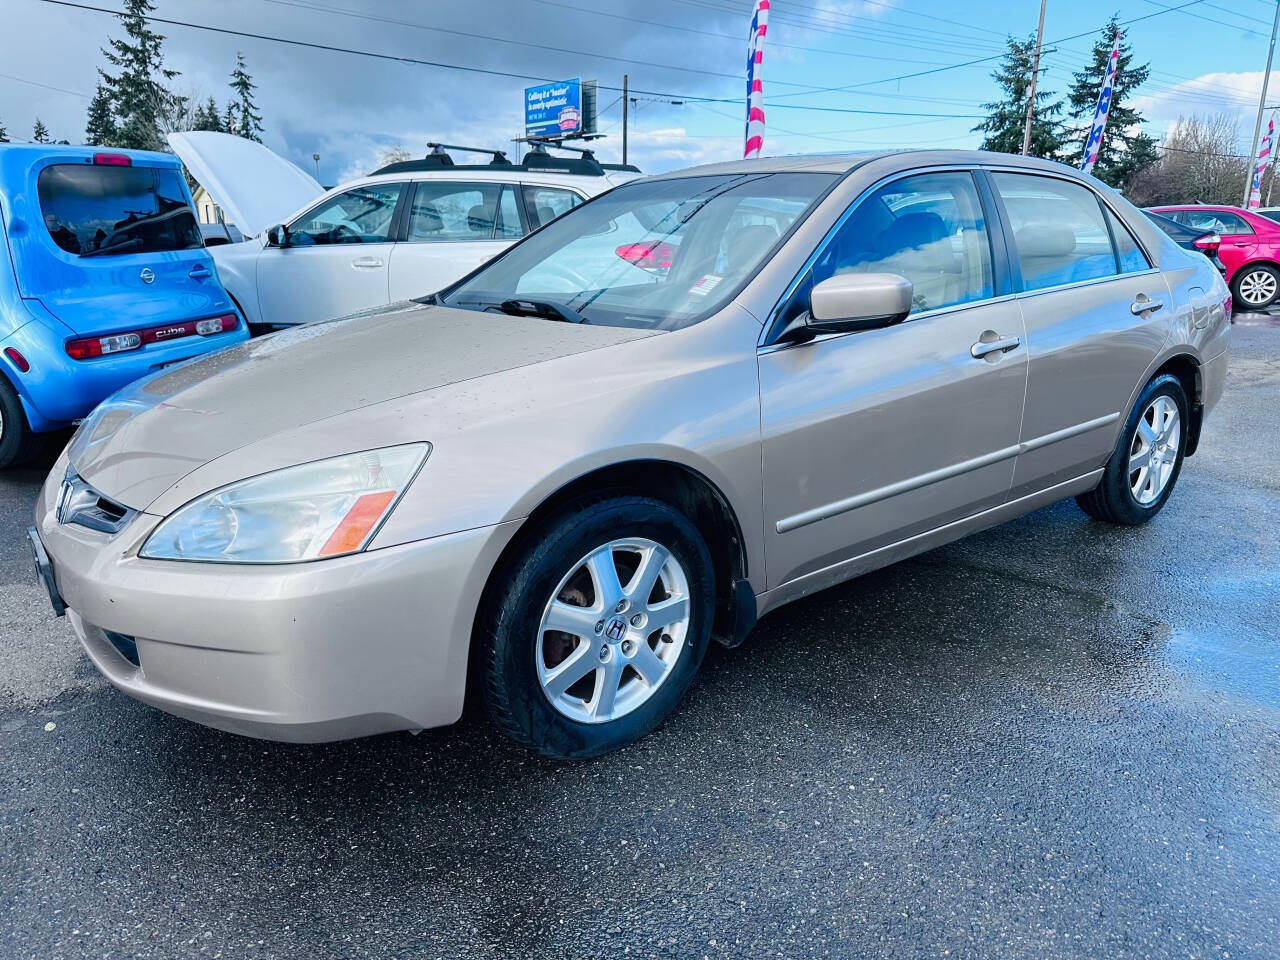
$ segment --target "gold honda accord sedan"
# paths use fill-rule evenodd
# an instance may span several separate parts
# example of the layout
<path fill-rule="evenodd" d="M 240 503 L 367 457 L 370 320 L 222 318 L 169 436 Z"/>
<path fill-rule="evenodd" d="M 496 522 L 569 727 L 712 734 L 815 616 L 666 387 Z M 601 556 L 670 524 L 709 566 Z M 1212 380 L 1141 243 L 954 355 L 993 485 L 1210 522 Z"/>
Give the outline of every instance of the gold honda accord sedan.
<path fill-rule="evenodd" d="M 996 154 L 944 151 L 769 159 L 703 167 L 627 183 L 563 215 L 444 291 L 372 312 L 292 329 L 155 374 L 112 397 L 83 423 L 42 489 L 30 538 L 39 573 L 97 668 L 119 689 L 161 709 L 230 731 L 282 740 L 317 741 L 452 723 L 472 695 L 505 733 L 545 755 L 587 758 L 632 742 L 655 728 L 684 697 L 711 640 L 734 646 L 776 606 L 1069 496 L 1096 520 L 1140 525 L 1163 508 L 1224 384 L 1231 300 L 1208 259 L 1179 248 L 1118 194 L 1062 165 Z"/>

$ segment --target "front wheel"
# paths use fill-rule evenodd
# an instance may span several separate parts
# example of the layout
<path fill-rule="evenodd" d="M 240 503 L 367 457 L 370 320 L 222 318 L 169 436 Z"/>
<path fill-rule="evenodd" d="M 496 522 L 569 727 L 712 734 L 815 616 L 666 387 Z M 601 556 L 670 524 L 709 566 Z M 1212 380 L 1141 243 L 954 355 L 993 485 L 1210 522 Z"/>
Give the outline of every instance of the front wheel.
<path fill-rule="evenodd" d="M 1266 264 L 1251 264 L 1241 269 L 1232 281 L 1232 291 L 1235 302 L 1239 308 L 1246 310 L 1260 310 L 1270 306 L 1280 297 L 1280 270 Z"/>
<path fill-rule="evenodd" d="M 683 514 L 659 500 L 626 496 L 580 504 L 547 522 L 521 554 L 503 571 L 492 614 L 480 624 L 483 694 L 496 725 L 518 742 L 545 755 L 563 759 L 595 757 L 633 742 L 653 730 L 675 707 L 690 684 L 707 648 L 714 610 L 714 586 L 711 557 L 701 534 Z"/>
<path fill-rule="evenodd" d="M 1141 525 L 1154 517 L 1168 500 L 1182 468 L 1189 420 L 1187 398 L 1181 382 L 1171 374 L 1163 374 L 1152 379 L 1140 394 L 1097 487 L 1076 498 L 1078 505 L 1093 518 L 1122 525 Z"/>

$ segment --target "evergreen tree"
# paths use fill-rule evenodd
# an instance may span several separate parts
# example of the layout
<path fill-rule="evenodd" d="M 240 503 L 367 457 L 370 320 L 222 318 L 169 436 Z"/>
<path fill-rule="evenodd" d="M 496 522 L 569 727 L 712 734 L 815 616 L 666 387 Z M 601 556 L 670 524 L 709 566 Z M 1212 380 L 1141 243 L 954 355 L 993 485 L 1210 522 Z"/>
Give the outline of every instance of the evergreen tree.
<path fill-rule="evenodd" d="M 193 130 L 217 132 L 224 132 L 222 123 L 219 117 L 217 106 L 213 98 L 209 97 L 203 106 L 196 108 Z"/>
<path fill-rule="evenodd" d="M 1003 92 L 1003 99 L 982 105 L 988 117 L 972 131 L 984 133 L 981 149 L 1010 153 L 1021 153 L 1035 44 L 1033 36 L 1025 40 L 1008 39 L 1008 48 L 1004 60 L 992 76 Z M 1042 65 L 1037 85 L 1035 109 L 1030 138 L 1029 155 L 1055 159 L 1062 147 L 1060 114 L 1063 108 L 1062 99 L 1056 99 L 1043 85 L 1045 71 Z"/>
<path fill-rule="evenodd" d="M 32 136 L 33 141 L 37 143 L 49 143 L 51 138 L 48 130 L 41 120 L 37 117 L 34 124 Z"/>
<path fill-rule="evenodd" d="M 177 76 L 177 71 L 164 68 L 161 47 L 164 37 L 149 29 L 146 17 L 155 8 L 151 0 L 124 0 L 125 12 L 122 16 L 126 39 L 109 39 L 109 48 L 102 51 L 115 73 L 99 71 L 109 93 L 118 128 L 117 145 L 125 148 L 146 149 L 163 149 L 163 142 L 158 116 L 165 111 L 167 103 L 175 97 L 164 84 Z"/>
<path fill-rule="evenodd" d="M 253 92 L 256 87 L 246 69 L 242 53 L 237 52 L 237 64 L 231 75 L 230 87 L 238 95 L 238 108 L 239 121 L 233 132 L 240 136 L 254 141 L 261 142 L 262 125 L 261 116 L 256 110 L 256 105 L 253 99 Z"/>
<path fill-rule="evenodd" d="M 221 128 L 223 132 L 236 133 L 238 126 L 237 112 L 235 104 L 229 100 L 225 106 L 225 108 L 221 122 Z"/>
<path fill-rule="evenodd" d="M 9 142 L 7 130 L 2 121 L 0 121 L 0 143 L 5 143 Z"/>
<path fill-rule="evenodd" d="M 1115 38 L 1119 32 L 1120 38 L 1117 72 L 1113 87 L 1107 124 L 1093 173 L 1098 178 L 1117 188 L 1123 187 L 1137 170 L 1156 159 L 1155 143 L 1139 129 L 1144 119 L 1135 109 L 1124 105 L 1149 76 L 1149 64 L 1135 64 L 1133 52 L 1125 31 L 1120 29 L 1117 18 L 1114 14 L 1108 24 L 1103 27 L 1093 45 L 1089 62 L 1083 71 L 1076 72 L 1067 96 L 1068 112 L 1065 161 L 1078 165 L 1081 161 Z"/>
<path fill-rule="evenodd" d="M 85 143 L 94 146 L 114 146 L 118 132 L 109 93 L 100 80 L 88 109 L 85 133 Z"/>

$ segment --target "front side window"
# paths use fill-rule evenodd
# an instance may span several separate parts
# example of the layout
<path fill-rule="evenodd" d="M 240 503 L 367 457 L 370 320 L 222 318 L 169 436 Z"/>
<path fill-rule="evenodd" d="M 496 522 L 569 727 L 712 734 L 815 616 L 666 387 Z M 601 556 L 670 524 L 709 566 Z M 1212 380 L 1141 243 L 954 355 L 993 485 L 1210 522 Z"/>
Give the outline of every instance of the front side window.
<path fill-rule="evenodd" d="M 994 172 L 992 179 L 1005 205 L 1013 235 L 1011 239 L 1021 270 L 1024 289 L 1028 291 L 1117 275 L 1116 257 L 1099 200 L 1090 190 L 1079 184 L 1044 176 Z"/>
<path fill-rule="evenodd" d="M 523 189 L 527 214 L 532 230 L 542 226 L 583 202 L 581 197 L 572 191 L 558 188 L 530 185 L 525 185 Z"/>
<path fill-rule="evenodd" d="M 514 197 L 506 201 L 505 194 L 510 190 L 497 183 L 424 181 L 417 183 L 409 218 L 408 241 L 415 242 L 473 240 L 492 240 L 496 232 L 501 236 L 511 229 L 510 216 L 514 214 L 518 231 L 518 211 L 514 210 Z M 505 202 L 500 205 L 500 194 Z"/>
<path fill-rule="evenodd" d="M 403 184 L 387 183 L 357 187 L 331 198 L 310 211 L 289 227 L 289 244 L 304 246 L 355 243 L 380 243 L 389 241 L 393 217 Z"/>
<path fill-rule="evenodd" d="M 507 312 L 597 324 L 655 329 L 678 329 L 720 309 L 757 270 L 782 236 L 835 181 L 835 175 L 815 173 L 779 173 L 684 177 L 627 183 L 564 214 L 441 296 L 444 304 L 478 311 Z"/>
<path fill-rule="evenodd" d="M 884 186 L 862 200 L 821 254 L 812 269 L 812 283 L 818 283 L 834 275 L 851 272 L 893 273 L 906 277 L 913 285 L 913 313 L 992 298 L 994 289 L 990 244 L 981 203 L 970 172 L 946 172 L 911 176 Z"/>
<path fill-rule="evenodd" d="M 177 169 L 90 164 L 54 164 L 41 171 L 38 180 L 38 193 L 44 224 L 52 239 L 64 251 L 81 256 L 148 253 L 188 249 L 203 246 L 198 225 Z"/>

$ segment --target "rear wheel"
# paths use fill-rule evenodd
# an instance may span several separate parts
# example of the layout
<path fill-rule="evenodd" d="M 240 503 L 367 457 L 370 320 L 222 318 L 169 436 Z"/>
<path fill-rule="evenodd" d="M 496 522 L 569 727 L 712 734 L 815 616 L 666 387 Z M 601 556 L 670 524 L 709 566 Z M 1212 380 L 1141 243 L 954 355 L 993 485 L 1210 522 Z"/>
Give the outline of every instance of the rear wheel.
<path fill-rule="evenodd" d="M 1123 525 L 1140 525 L 1151 519 L 1163 506 L 1172 492 L 1183 463 L 1188 427 L 1188 402 L 1181 381 L 1167 373 L 1153 379 L 1140 394 L 1096 489 L 1076 497 L 1078 505 L 1088 514 L 1096 519 Z"/>
<path fill-rule="evenodd" d="M 31 431 L 15 389 L 0 376 L 0 469 L 19 464 L 29 459 L 38 452 L 42 444 L 41 436 Z"/>
<path fill-rule="evenodd" d="M 1247 310 L 1258 310 L 1271 306 L 1280 296 L 1280 270 L 1266 264 L 1250 264 L 1239 271 L 1232 281 L 1232 291 L 1235 302 L 1240 308 Z"/>
<path fill-rule="evenodd" d="M 703 537 L 685 516 L 663 502 L 641 497 L 617 497 L 583 504 L 548 521 L 525 551 L 506 568 L 489 617 L 481 625 L 483 692 L 492 719 L 511 738 L 543 754 L 559 758 L 590 758 L 624 746 L 651 732 L 676 707 L 701 663 L 709 638 L 714 608 L 713 566 Z"/>

